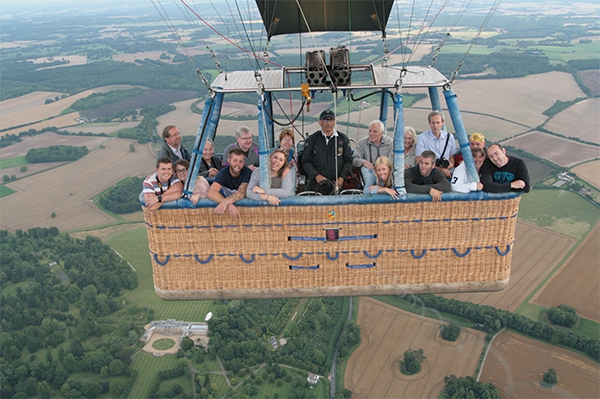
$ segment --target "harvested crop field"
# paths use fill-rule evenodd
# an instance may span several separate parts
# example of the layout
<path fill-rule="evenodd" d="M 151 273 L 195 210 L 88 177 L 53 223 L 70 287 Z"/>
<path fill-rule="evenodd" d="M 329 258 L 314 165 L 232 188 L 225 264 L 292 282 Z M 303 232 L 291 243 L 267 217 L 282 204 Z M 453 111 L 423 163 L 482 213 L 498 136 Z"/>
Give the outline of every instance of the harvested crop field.
<path fill-rule="evenodd" d="M 446 294 L 441 296 L 484 305 L 489 305 L 499 309 L 514 311 L 523 303 L 527 297 L 562 260 L 568 253 L 576 242 L 573 238 L 546 230 L 536 226 L 518 221 L 515 236 L 515 243 L 511 269 L 511 276 L 508 286 L 501 291 L 472 293 Z"/>
<path fill-rule="evenodd" d="M 132 153 L 129 149 L 130 140 L 113 138 L 105 143 L 106 149 L 99 148 L 77 161 L 45 172 L 16 181 L 7 185 L 18 192 L 1 199 L 2 214 L 0 228 L 12 231 L 19 229 L 26 230 L 33 227 L 48 227 L 55 226 L 61 231 L 98 226 L 113 222 L 113 218 L 100 210 L 89 199 L 128 176 L 147 176 L 153 171 L 156 154 L 151 151 L 151 145 L 137 146 L 137 151 Z M 56 217 L 51 217 L 52 212 L 56 212 Z"/>
<path fill-rule="evenodd" d="M 599 268 L 600 250 L 598 244 L 600 240 L 600 223 L 593 230 L 584 241 L 569 258 L 557 273 L 553 275 L 540 291 L 532 298 L 531 302 L 546 307 L 554 307 L 562 304 L 566 304 L 576 309 L 578 314 L 587 318 L 600 322 L 600 298 L 598 294 L 600 290 L 600 272 Z"/>
<path fill-rule="evenodd" d="M 352 399 L 371 398 L 411 398 L 424 397 L 433 398 L 439 395 L 444 386 L 443 377 L 453 374 L 462 376 L 473 375 L 484 344 L 485 333 L 464 328 L 456 342 L 444 341 L 439 335 L 439 328 L 442 322 L 410 313 L 370 298 L 360 297 L 357 323 L 361 326 L 361 344 L 349 358 L 344 377 L 344 386 L 353 392 Z M 422 348 L 426 358 L 422 364 L 422 372 L 412 376 L 406 376 L 401 373 L 397 362 L 402 359 L 405 351 L 410 348 L 417 350 Z"/>
<path fill-rule="evenodd" d="M 46 99 L 54 99 L 55 96 L 61 94 L 40 92 L 32 93 L 16 98 L 0 102 L 0 109 L 2 109 L 2 117 L 0 120 L 0 129 L 4 129 L 25 124 L 46 120 L 48 118 L 60 115 L 61 112 L 69 107 L 77 100 L 92 94 L 95 90 L 88 90 L 48 104 L 44 104 Z M 78 117 L 78 113 L 70 114 L 72 120 Z M 28 126 L 20 130 L 28 130 L 32 126 Z M 58 126 L 58 124 L 51 124 L 47 126 Z M 74 121 L 69 124 L 74 124 Z M 6 134 L 6 131 L 1 134 Z"/>
<path fill-rule="evenodd" d="M 180 101 L 173 104 L 177 109 L 157 118 L 159 124 L 156 131 L 161 135 L 165 126 L 170 125 L 176 125 L 181 134 L 187 136 L 189 135 L 196 136 L 201 119 L 201 115 L 191 111 L 191 106 L 198 98 L 194 98 L 183 101 Z"/>
<path fill-rule="evenodd" d="M 596 98 L 589 98 L 571 106 L 554 116 L 544 127 L 550 131 L 569 137 L 575 137 L 584 141 L 596 143 L 600 144 L 600 138 L 598 120 L 598 116 L 600 113 L 600 99 Z"/>
<path fill-rule="evenodd" d="M 140 123 L 142 119 L 138 117 L 138 121 L 122 122 L 94 123 L 81 125 L 78 125 L 71 127 L 63 129 L 71 133 L 76 134 L 80 132 L 97 134 L 104 133 L 109 135 L 123 129 L 136 127 Z"/>
<path fill-rule="evenodd" d="M 585 161 L 600 157 L 600 147 L 581 143 L 537 131 L 535 131 L 511 139 L 503 143 L 523 150 L 548 160 L 565 167 L 569 167 Z"/>
<path fill-rule="evenodd" d="M 572 351 L 548 344 L 505 330 L 496 337 L 493 342 L 481 374 L 480 381 L 494 384 L 498 389 L 501 398 L 598 398 L 600 383 L 600 366 L 595 362 L 583 356 Z M 545 388 L 540 385 L 543 374 L 550 368 L 554 368 L 558 378 L 558 383 L 551 388 Z"/>
<path fill-rule="evenodd" d="M 28 138 L 20 142 L 2 149 L 1 159 L 5 159 L 19 156 L 26 155 L 29 149 L 47 147 L 55 145 L 82 146 L 86 146 L 90 151 L 109 139 L 109 137 L 87 136 L 76 136 L 60 135 L 50 132 L 46 132 L 39 135 Z"/>
<path fill-rule="evenodd" d="M 582 179 L 586 181 L 590 184 L 600 189 L 600 160 L 597 160 L 581 164 L 573 168 L 572 171 L 578 175 Z"/>
<path fill-rule="evenodd" d="M 571 74 L 560 72 L 550 72 L 541 74 L 531 75 L 522 78 L 469 80 L 459 80 L 454 83 L 453 88 L 457 95 L 461 110 L 465 110 L 499 117 L 533 127 L 542 123 L 548 118 L 541 113 L 554 104 L 556 100 L 568 101 L 587 96 L 581 91 Z"/>
<path fill-rule="evenodd" d="M 199 94 L 198 92 L 193 91 L 171 90 L 147 89 L 139 96 L 125 98 L 123 101 L 115 104 L 110 104 L 94 109 L 81 111 L 81 115 L 90 118 L 97 118 L 112 115 L 118 112 L 139 109 L 145 106 L 154 104 L 160 102 L 168 104 L 190 99 L 190 98 L 197 99 Z"/>

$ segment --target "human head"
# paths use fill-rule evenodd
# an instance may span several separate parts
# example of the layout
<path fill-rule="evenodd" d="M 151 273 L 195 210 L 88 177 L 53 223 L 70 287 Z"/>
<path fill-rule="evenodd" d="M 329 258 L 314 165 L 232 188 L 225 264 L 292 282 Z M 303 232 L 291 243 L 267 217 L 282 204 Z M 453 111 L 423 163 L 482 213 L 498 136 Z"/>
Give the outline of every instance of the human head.
<path fill-rule="evenodd" d="M 469 138 L 469 144 L 471 149 L 476 148 L 485 148 L 486 141 L 484 135 L 478 132 L 472 134 Z"/>
<path fill-rule="evenodd" d="M 471 148 L 471 151 L 476 168 L 477 172 L 478 170 L 478 173 L 485 160 L 486 155 L 484 150 L 482 149 L 484 148 L 474 147 L 476 148 Z"/>
<path fill-rule="evenodd" d="M 280 149 L 276 149 L 271 152 L 270 159 L 270 164 L 271 172 L 276 172 L 279 177 L 282 177 L 283 173 L 288 166 L 287 154 L 286 154 L 285 150 Z"/>
<path fill-rule="evenodd" d="M 494 143 L 487 148 L 487 153 L 488 157 L 492 163 L 498 167 L 504 166 L 508 162 L 508 158 L 506 155 L 506 151 L 499 143 Z"/>
<path fill-rule="evenodd" d="M 156 171 L 158 179 L 161 183 L 165 183 L 169 181 L 173 174 L 173 164 L 170 158 L 166 157 L 162 157 L 157 160 L 156 165 Z"/>
<path fill-rule="evenodd" d="M 249 127 L 245 126 L 241 126 L 236 129 L 235 135 L 237 143 L 239 148 L 243 150 L 243 152 L 247 152 L 250 148 L 252 144 L 252 131 Z"/>
<path fill-rule="evenodd" d="M 405 155 L 407 150 L 416 146 L 417 138 L 416 132 L 414 128 L 408 126 L 404 128 L 404 145 Z"/>
<path fill-rule="evenodd" d="M 423 177 L 428 177 L 431 173 L 435 166 L 436 156 L 433 151 L 425 150 L 427 151 L 423 151 L 419 158 L 419 171 Z"/>
<path fill-rule="evenodd" d="M 293 133 L 291 129 L 285 129 L 280 132 L 279 139 L 280 147 L 287 151 L 288 151 L 294 147 L 295 143 L 295 138 Z"/>
<path fill-rule="evenodd" d="M 444 124 L 445 120 L 444 116 L 442 112 L 437 110 L 436 110 L 429 112 L 428 118 L 428 122 L 431 130 L 433 134 L 437 136 L 439 135 Z"/>
<path fill-rule="evenodd" d="M 324 110 L 320 115 L 319 119 L 319 123 L 321 130 L 326 136 L 330 136 L 333 132 L 335 125 L 335 117 L 334 113 L 330 110 Z"/>
<path fill-rule="evenodd" d="M 378 145 L 381 143 L 381 139 L 383 135 L 385 128 L 384 123 L 379 120 L 373 120 L 369 125 L 369 130 L 368 134 L 369 136 L 369 140 L 375 144 Z"/>
<path fill-rule="evenodd" d="M 208 161 L 211 161 L 212 157 L 214 154 L 214 143 L 212 139 L 208 138 L 207 137 L 203 151 L 202 158 Z"/>
<path fill-rule="evenodd" d="M 377 177 L 377 181 L 380 186 L 392 188 L 393 176 L 392 177 L 393 166 L 391 160 L 386 156 L 381 156 L 376 159 L 374 166 L 375 172 Z"/>
<path fill-rule="evenodd" d="M 181 143 L 181 136 L 179 132 L 177 127 L 173 125 L 168 125 L 163 129 L 162 136 L 165 141 L 169 145 L 174 148 L 178 148 Z"/>
<path fill-rule="evenodd" d="M 245 157 L 243 150 L 239 148 L 233 148 L 229 153 L 228 157 L 229 169 L 232 176 L 238 176 L 241 172 L 242 168 L 244 167 Z"/>
<path fill-rule="evenodd" d="M 174 169 L 175 174 L 180 181 L 184 182 L 186 181 L 190 162 L 184 159 L 180 159 L 175 162 Z"/>

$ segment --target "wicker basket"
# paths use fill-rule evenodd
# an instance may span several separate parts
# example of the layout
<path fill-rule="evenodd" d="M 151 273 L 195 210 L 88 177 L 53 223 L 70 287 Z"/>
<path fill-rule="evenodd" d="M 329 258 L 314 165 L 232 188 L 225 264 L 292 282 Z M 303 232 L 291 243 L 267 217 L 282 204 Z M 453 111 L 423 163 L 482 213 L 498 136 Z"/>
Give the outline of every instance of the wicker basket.
<path fill-rule="evenodd" d="M 403 203 L 322 205 L 267 207 L 238 207 L 241 217 L 233 221 L 228 215 L 216 216 L 212 207 L 189 209 L 163 209 L 153 213 L 144 208 L 156 292 L 159 297 L 172 300 L 195 299 L 273 298 L 479 291 L 501 290 L 509 281 L 513 242 L 520 197 L 496 200 Z"/>

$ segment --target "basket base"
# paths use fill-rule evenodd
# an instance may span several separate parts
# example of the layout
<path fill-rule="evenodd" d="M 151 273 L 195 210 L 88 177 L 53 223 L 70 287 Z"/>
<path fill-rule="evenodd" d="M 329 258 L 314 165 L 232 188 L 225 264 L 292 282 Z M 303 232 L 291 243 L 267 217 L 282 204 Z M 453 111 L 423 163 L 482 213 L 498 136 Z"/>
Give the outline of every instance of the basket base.
<path fill-rule="evenodd" d="M 352 296 L 397 295 L 433 293 L 480 292 L 498 291 L 504 289 L 509 281 L 509 277 L 503 280 L 491 282 L 436 284 L 390 285 L 359 287 L 351 287 L 347 286 L 320 288 L 304 288 L 288 289 L 284 288 L 259 290 L 209 290 L 189 291 L 163 290 L 155 286 L 155 292 L 162 300 L 221 300 L 244 299 L 303 298 L 307 297 Z"/>

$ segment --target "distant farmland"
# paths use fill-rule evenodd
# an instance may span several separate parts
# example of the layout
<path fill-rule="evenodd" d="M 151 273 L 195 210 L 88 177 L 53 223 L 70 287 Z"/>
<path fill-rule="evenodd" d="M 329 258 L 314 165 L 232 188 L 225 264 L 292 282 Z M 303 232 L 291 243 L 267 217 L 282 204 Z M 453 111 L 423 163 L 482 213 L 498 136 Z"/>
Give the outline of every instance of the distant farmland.
<path fill-rule="evenodd" d="M 118 112 L 139 109 L 145 106 L 161 102 L 169 104 L 189 99 L 198 97 L 200 93 L 193 91 L 167 90 L 150 89 L 146 89 L 142 95 L 128 98 L 121 102 L 116 104 L 109 104 L 95 109 L 89 110 L 81 111 L 82 116 L 92 119 L 112 115 Z"/>

